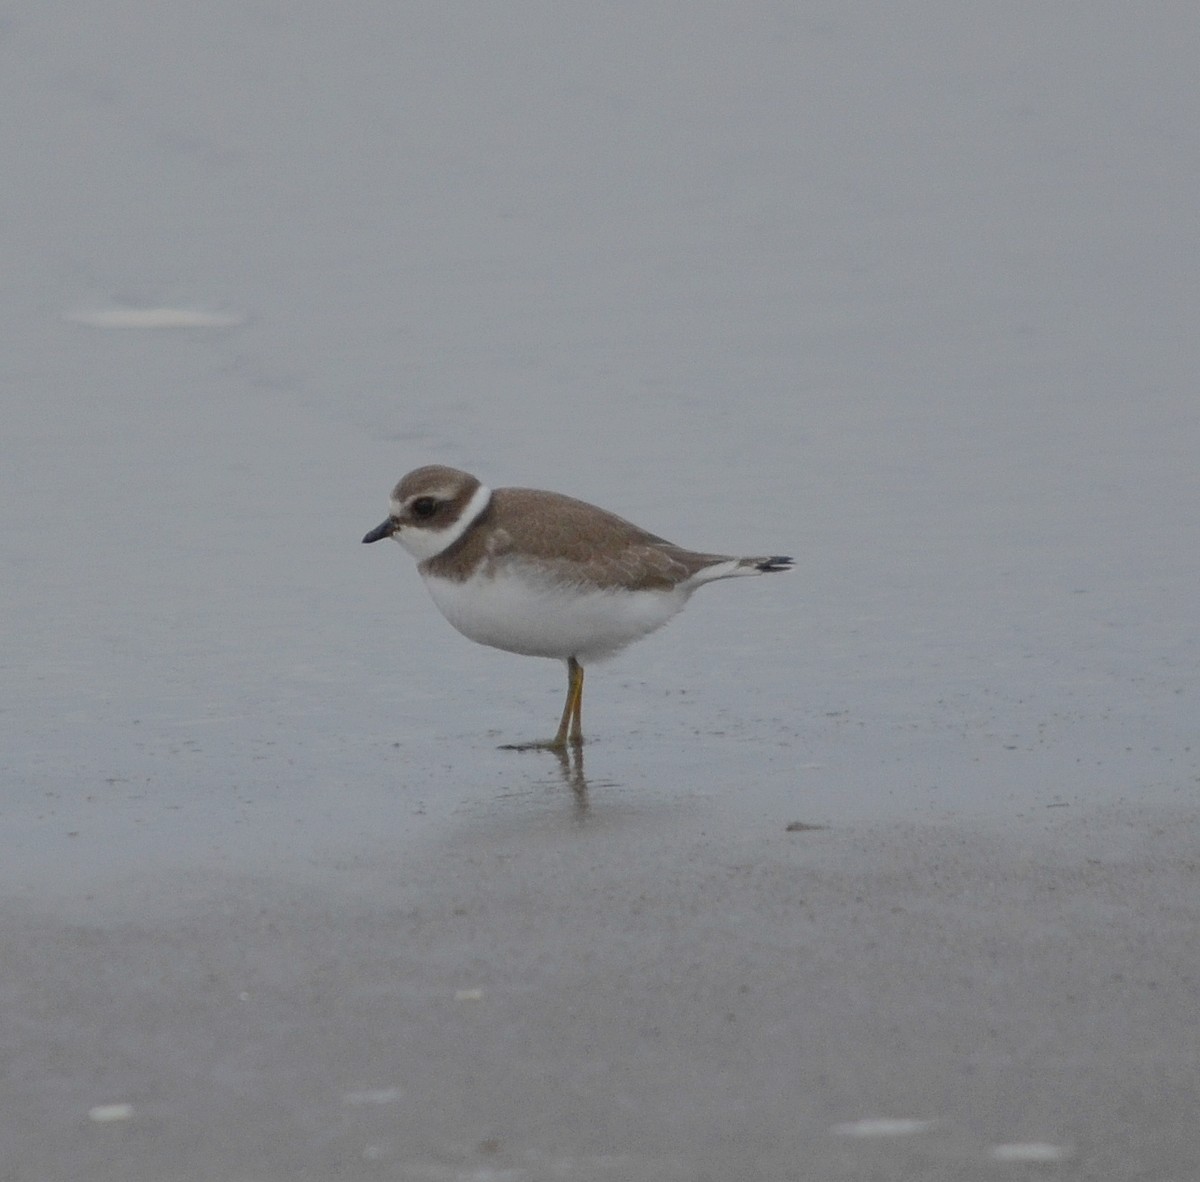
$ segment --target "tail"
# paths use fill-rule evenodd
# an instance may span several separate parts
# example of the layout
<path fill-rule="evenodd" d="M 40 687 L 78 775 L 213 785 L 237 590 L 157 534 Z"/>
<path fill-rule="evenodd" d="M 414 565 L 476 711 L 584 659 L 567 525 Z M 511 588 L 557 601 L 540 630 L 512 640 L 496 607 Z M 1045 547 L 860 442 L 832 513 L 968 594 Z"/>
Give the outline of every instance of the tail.
<path fill-rule="evenodd" d="M 709 582 L 734 577 L 755 576 L 764 573 L 786 571 L 792 568 L 792 558 L 782 556 L 735 558 L 719 556 L 708 556 L 703 565 L 697 569 L 686 582 L 693 587 Z"/>
<path fill-rule="evenodd" d="M 749 558 L 741 560 L 740 565 L 751 567 L 754 571 L 762 573 L 770 573 L 790 570 L 793 565 L 793 558 L 785 556 L 774 556 L 763 558 Z"/>

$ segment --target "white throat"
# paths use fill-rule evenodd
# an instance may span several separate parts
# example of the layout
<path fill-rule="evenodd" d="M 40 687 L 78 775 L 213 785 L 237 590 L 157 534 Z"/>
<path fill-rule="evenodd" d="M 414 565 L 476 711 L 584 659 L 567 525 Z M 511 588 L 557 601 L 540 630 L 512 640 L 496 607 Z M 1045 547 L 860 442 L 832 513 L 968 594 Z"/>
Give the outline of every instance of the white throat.
<path fill-rule="evenodd" d="M 480 484 L 464 507 L 458 518 L 440 529 L 434 529 L 410 524 L 402 526 L 392 536 L 418 561 L 424 561 L 440 554 L 457 542 L 488 506 L 492 494 L 488 486 Z M 393 511 L 398 513 L 401 507 L 393 505 Z"/>

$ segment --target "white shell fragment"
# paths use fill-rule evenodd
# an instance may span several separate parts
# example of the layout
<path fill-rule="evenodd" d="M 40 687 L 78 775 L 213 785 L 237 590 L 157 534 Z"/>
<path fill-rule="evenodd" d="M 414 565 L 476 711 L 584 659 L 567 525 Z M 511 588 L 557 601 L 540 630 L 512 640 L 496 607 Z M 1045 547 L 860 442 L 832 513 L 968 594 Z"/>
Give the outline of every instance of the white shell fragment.
<path fill-rule="evenodd" d="M 193 309 L 164 307 L 142 308 L 118 306 L 100 309 L 81 310 L 69 313 L 65 317 L 68 321 L 92 327 L 116 329 L 169 329 L 224 328 L 244 323 L 245 317 L 237 314 L 207 312 Z"/>
<path fill-rule="evenodd" d="M 401 1098 L 401 1090 L 397 1087 L 391 1087 L 347 1092 L 343 1098 L 343 1103 L 350 1106 L 365 1105 L 383 1105 L 396 1102 Z"/>
<path fill-rule="evenodd" d="M 88 1112 L 89 1119 L 97 1123 L 108 1123 L 127 1120 L 133 1116 L 133 1105 L 129 1103 L 110 1104 L 93 1106 Z"/>
<path fill-rule="evenodd" d="M 992 1160 L 1000 1162 L 1025 1163 L 1052 1162 L 1066 1160 L 1073 1156 L 1073 1150 L 1068 1146 L 1042 1142 L 996 1144 L 990 1148 L 989 1155 Z"/>
<path fill-rule="evenodd" d="M 925 1132 L 935 1124 L 932 1120 L 906 1118 L 865 1118 L 859 1120 L 841 1123 L 833 1126 L 831 1131 L 834 1135 L 865 1138 L 872 1137 L 906 1136 Z"/>

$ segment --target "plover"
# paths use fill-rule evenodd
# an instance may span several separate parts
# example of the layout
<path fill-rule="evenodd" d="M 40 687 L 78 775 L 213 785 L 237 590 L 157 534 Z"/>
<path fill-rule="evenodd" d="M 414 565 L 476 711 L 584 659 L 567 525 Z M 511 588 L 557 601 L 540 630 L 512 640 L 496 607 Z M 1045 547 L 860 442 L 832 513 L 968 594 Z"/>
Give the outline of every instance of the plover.
<path fill-rule="evenodd" d="M 365 544 L 392 537 L 418 560 L 418 568 L 438 608 L 457 630 L 476 642 L 519 654 L 565 660 L 568 672 L 567 696 L 557 733 L 550 741 L 513 745 L 518 748 L 563 748 L 582 743 L 581 710 L 584 665 L 614 654 L 672 619 L 700 585 L 721 579 L 789 570 L 791 557 L 736 557 L 686 550 L 596 506 L 553 492 L 519 488 L 490 489 L 468 472 L 437 465 L 418 468 L 402 478 L 392 493 L 390 516 L 362 539 Z"/>

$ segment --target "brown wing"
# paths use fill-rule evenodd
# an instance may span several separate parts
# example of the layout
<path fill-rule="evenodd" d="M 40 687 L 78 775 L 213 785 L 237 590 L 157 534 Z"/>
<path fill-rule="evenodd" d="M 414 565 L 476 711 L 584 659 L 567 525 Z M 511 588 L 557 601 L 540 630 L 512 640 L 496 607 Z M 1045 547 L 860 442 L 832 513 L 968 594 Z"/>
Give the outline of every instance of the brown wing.
<path fill-rule="evenodd" d="M 530 489 L 508 488 L 495 490 L 488 510 L 462 540 L 462 550 L 455 556 L 459 561 L 480 559 L 498 565 L 514 561 L 517 555 L 535 558 L 565 582 L 639 589 L 666 589 L 677 585 L 698 570 L 724 557 L 689 552 L 603 509 L 560 494 Z"/>

